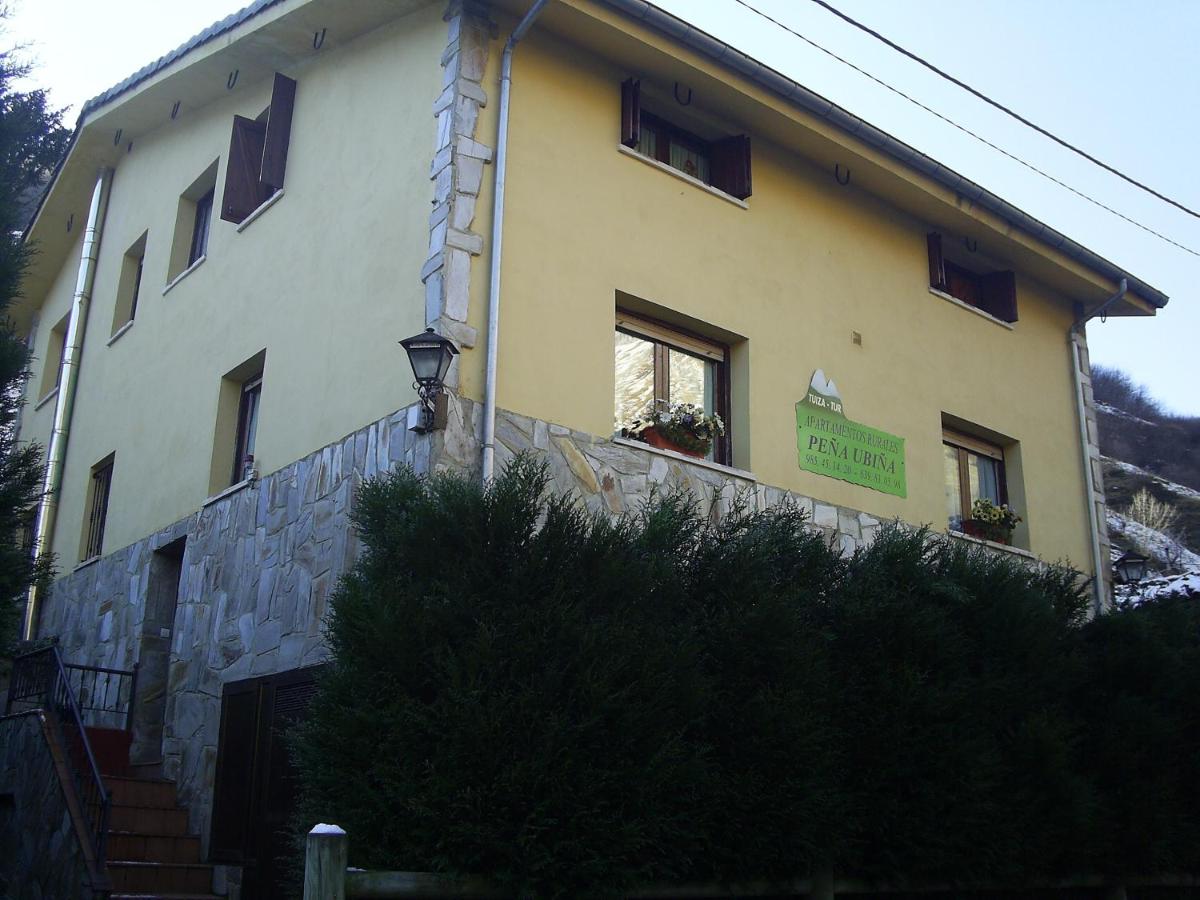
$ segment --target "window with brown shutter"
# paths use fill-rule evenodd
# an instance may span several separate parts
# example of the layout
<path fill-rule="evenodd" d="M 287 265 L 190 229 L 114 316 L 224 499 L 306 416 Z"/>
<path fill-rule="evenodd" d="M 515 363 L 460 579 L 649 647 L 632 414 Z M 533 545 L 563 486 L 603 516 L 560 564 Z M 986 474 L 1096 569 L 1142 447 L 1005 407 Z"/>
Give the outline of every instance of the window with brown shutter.
<path fill-rule="evenodd" d="M 1012 323 L 1018 320 L 1014 272 L 1008 270 L 992 271 L 979 271 L 978 267 L 965 259 L 966 253 L 953 261 L 947 258 L 941 234 L 935 232 L 927 234 L 927 241 L 930 288 L 949 295 L 1002 321 Z"/>
<path fill-rule="evenodd" d="M 672 121 L 647 111 L 642 106 L 640 81 L 630 78 L 621 84 L 621 143 L 642 155 L 651 158 L 730 195 L 743 200 L 752 195 L 750 137 L 743 134 L 714 139 L 706 139 Z"/>
<path fill-rule="evenodd" d="M 273 85 L 271 103 L 264 118 L 255 119 L 234 115 L 221 209 L 222 220 L 240 223 L 279 190 L 283 189 L 296 87 L 296 81 L 276 72 Z"/>

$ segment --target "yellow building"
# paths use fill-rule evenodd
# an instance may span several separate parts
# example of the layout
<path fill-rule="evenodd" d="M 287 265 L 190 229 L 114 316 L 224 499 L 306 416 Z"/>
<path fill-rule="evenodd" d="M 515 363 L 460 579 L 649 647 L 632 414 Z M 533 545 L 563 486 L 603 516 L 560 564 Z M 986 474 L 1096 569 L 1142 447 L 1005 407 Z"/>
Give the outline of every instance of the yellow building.
<path fill-rule="evenodd" d="M 849 552 L 893 517 L 979 541 L 972 500 L 1010 504 L 1023 518 L 1000 553 L 1073 564 L 1094 577 L 1099 607 L 1108 602 L 1108 549 L 1084 325 L 1092 315 L 1153 315 L 1166 296 L 973 183 L 731 47 L 640 0 L 460 1 L 259 0 L 90 102 L 27 238 L 39 248 L 17 317 L 36 355 L 20 436 L 47 445 L 51 465 L 38 537 L 58 557 L 59 581 L 27 611 L 30 636 L 58 636 L 65 659 L 140 671 L 160 698 L 135 714 L 133 757 L 175 779 L 208 859 L 243 865 L 264 851 L 212 810 L 215 769 L 236 770 L 222 741 L 238 697 L 269 710 L 278 676 L 324 659 L 320 624 L 329 590 L 356 552 L 347 517 L 358 481 L 395 465 L 494 473 L 523 449 L 544 455 L 558 484 L 599 512 L 629 511 L 659 485 L 685 484 L 718 516 L 740 491 L 763 506 L 790 495 Z M 445 426 L 422 434 L 406 356 L 396 342 L 429 326 L 457 345 Z M 700 457 L 650 444 L 629 429 L 651 404 L 692 403 L 723 418 L 725 430 Z M 246 897 L 267 877 L 250 865 Z"/>

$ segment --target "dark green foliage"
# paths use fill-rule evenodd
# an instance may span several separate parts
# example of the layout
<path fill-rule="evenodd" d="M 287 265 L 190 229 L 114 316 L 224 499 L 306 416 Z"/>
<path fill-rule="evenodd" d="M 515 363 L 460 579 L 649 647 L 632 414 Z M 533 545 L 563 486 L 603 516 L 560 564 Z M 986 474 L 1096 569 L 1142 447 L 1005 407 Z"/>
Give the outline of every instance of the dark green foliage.
<path fill-rule="evenodd" d="M 366 552 L 333 598 L 329 635 L 334 657 L 296 746 L 304 783 L 298 831 L 331 820 L 349 830 L 352 865 L 481 874 L 526 896 L 610 896 L 635 883 L 788 879 L 828 870 L 880 880 L 1001 884 L 1090 873 L 1197 869 L 1197 691 L 1197 614 L 1184 606 L 1128 612 L 1085 624 L 1086 599 L 1079 575 L 1063 568 L 1040 572 L 929 533 L 892 526 L 850 560 L 832 551 L 791 506 L 758 513 L 739 506 L 715 525 L 678 494 L 659 497 L 637 515 L 613 523 L 548 494 L 545 470 L 520 457 L 488 490 L 452 476 L 423 479 L 403 471 L 363 487 L 357 513 Z"/>
<path fill-rule="evenodd" d="M 17 443 L 16 427 L 29 360 L 27 347 L 8 319 L 8 312 L 17 294 L 21 277 L 30 257 L 30 247 L 20 239 L 31 210 L 31 203 L 68 144 L 69 132 L 61 126 L 61 114 L 49 110 L 44 91 L 15 91 L 11 83 L 27 72 L 27 67 L 14 58 L 12 52 L 0 52 L 0 657 L 10 649 L 25 593 L 33 580 L 46 575 L 51 561 L 47 558 L 36 566 L 25 543 L 41 488 L 42 465 L 40 448 Z M 0 6 L 0 21 L 5 11 Z"/>

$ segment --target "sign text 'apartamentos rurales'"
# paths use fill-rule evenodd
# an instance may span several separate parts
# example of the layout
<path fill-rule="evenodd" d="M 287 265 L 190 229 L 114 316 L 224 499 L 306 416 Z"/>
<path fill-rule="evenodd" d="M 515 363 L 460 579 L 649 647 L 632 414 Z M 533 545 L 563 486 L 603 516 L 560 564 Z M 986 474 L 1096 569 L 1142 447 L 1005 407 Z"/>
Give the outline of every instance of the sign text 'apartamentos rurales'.
<path fill-rule="evenodd" d="M 833 381 L 827 378 L 821 369 L 814 373 L 806 397 L 796 404 L 798 461 L 801 469 L 838 479 L 900 497 L 906 497 L 906 485 L 904 439 L 852 421 L 845 416 L 841 397 Z"/>

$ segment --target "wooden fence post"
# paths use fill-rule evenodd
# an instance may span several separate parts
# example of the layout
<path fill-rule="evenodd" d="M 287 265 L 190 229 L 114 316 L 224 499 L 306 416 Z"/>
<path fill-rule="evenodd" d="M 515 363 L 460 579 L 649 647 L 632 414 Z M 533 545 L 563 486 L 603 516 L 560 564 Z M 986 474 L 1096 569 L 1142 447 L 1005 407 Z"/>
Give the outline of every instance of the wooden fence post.
<path fill-rule="evenodd" d="M 348 839 L 345 831 L 336 825 L 318 824 L 308 833 L 306 849 L 303 900 L 345 900 L 345 885 L 348 855 Z"/>

